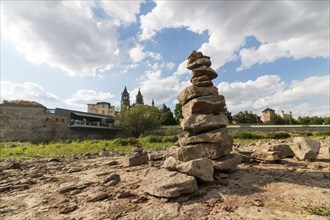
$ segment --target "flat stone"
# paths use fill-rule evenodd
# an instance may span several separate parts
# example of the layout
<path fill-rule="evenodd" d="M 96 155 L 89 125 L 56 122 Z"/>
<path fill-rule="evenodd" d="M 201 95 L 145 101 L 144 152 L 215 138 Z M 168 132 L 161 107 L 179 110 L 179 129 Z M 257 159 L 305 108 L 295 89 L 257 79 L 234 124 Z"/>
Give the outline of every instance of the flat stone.
<path fill-rule="evenodd" d="M 61 185 L 58 191 L 60 194 L 63 194 L 77 189 L 77 186 L 75 185 L 70 185 L 64 184 L 62 187 Z"/>
<path fill-rule="evenodd" d="M 196 59 L 205 57 L 209 58 L 211 57 L 204 56 L 202 52 L 193 51 L 189 56 L 188 59 L 188 63 L 191 63 L 195 61 Z"/>
<path fill-rule="evenodd" d="M 193 83 L 194 86 L 201 87 L 206 88 L 204 87 L 209 87 L 214 86 L 213 82 L 209 80 L 207 81 L 203 81 L 199 82 L 199 81 Z"/>
<path fill-rule="evenodd" d="M 235 171 L 237 169 L 237 165 L 242 162 L 242 156 L 238 154 L 231 154 L 224 157 L 212 161 L 214 166 L 214 170 L 218 171 L 229 172 Z"/>
<path fill-rule="evenodd" d="M 187 69 L 191 70 L 199 67 L 204 66 L 210 67 L 211 65 L 211 61 L 209 57 L 204 56 L 202 57 L 197 59 L 192 62 L 188 62 L 187 65 Z"/>
<path fill-rule="evenodd" d="M 86 201 L 88 202 L 95 202 L 104 200 L 110 197 L 111 196 L 107 193 L 101 193 L 97 195 L 96 195 L 91 198 Z"/>
<path fill-rule="evenodd" d="M 200 133 L 196 135 L 192 134 L 188 132 L 184 132 L 179 134 L 179 142 L 180 146 L 185 146 L 190 144 L 205 143 L 222 143 L 230 141 L 232 138 L 229 136 L 227 128 L 222 128 L 203 133 Z"/>
<path fill-rule="evenodd" d="M 207 81 L 211 81 L 207 75 L 201 75 L 203 76 L 194 77 L 193 76 L 190 80 L 190 82 L 194 85 L 201 82 Z"/>
<path fill-rule="evenodd" d="M 184 118 L 186 118 L 190 116 L 188 115 L 195 114 L 214 114 L 216 115 L 224 111 L 225 105 L 225 101 L 224 96 L 220 95 L 213 95 L 211 96 L 206 96 L 200 97 L 193 99 L 184 105 L 182 107 L 182 114 Z"/>
<path fill-rule="evenodd" d="M 232 143 L 233 142 L 229 141 L 228 142 L 220 143 L 202 143 L 191 145 L 183 146 L 179 147 L 176 153 L 175 158 L 181 161 L 186 161 L 198 159 L 202 158 L 215 159 L 216 159 L 229 154 L 231 152 L 232 148 Z"/>
<path fill-rule="evenodd" d="M 120 175 L 116 174 L 113 174 L 111 175 L 104 180 L 103 183 L 106 183 L 112 181 L 113 184 L 115 184 L 121 181 Z"/>
<path fill-rule="evenodd" d="M 198 68 L 192 70 L 192 74 L 193 74 L 192 78 L 197 77 L 203 76 L 207 76 L 208 79 L 211 80 L 215 79 L 218 75 L 212 68 L 206 66 L 202 66 Z"/>
<path fill-rule="evenodd" d="M 76 204 L 71 204 L 73 205 L 69 205 L 63 208 L 60 212 L 60 214 L 66 214 L 74 211 L 79 208 L 78 207 Z"/>
<path fill-rule="evenodd" d="M 202 96 L 219 95 L 218 90 L 218 88 L 214 86 L 208 87 L 202 88 L 204 87 L 192 86 L 188 86 L 181 92 L 177 98 L 179 102 L 180 105 L 184 105 L 185 104 L 191 100 Z"/>
<path fill-rule="evenodd" d="M 317 141 L 310 139 L 302 137 L 295 137 L 293 140 L 294 144 L 290 146 L 295 155 L 295 157 L 299 159 L 300 160 L 304 160 L 308 159 L 311 160 L 316 159 L 320 149 L 320 143 Z"/>
<path fill-rule="evenodd" d="M 148 193 L 155 196 L 160 197 L 171 198 L 180 196 L 182 194 L 195 192 L 198 188 L 196 179 L 192 176 L 187 175 L 176 171 L 170 171 L 166 169 L 161 169 L 159 170 L 154 170 L 148 173 L 145 177 L 142 182 L 143 190 Z"/>
<path fill-rule="evenodd" d="M 146 154 L 147 155 L 142 155 L 140 156 L 127 158 L 124 164 L 127 166 L 136 166 L 141 165 L 147 163 L 148 159 L 148 155 Z"/>
<path fill-rule="evenodd" d="M 164 154 L 160 153 L 152 153 L 148 154 L 148 159 L 152 161 L 161 160 L 164 158 Z"/>
<path fill-rule="evenodd" d="M 268 151 L 280 151 L 282 156 L 282 158 L 294 157 L 294 153 L 288 144 L 273 144 L 268 147 Z"/>
<path fill-rule="evenodd" d="M 282 158 L 282 154 L 281 151 L 272 151 L 262 150 L 258 150 L 260 151 L 255 151 L 251 156 L 257 160 L 266 161 L 278 161 Z"/>
<path fill-rule="evenodd" d="M 186 162 L 182 162 L 177 160 L 173 157 L 168 157 L 164 162 L 164 163 L 163 167 L 168 169 L 171 170 L 176 170 L 182 173 L 184 173 L 196 177 L 197 179 L 205 182 L 214 180 L 213 178 L 214 170 L 212 161 L 209 159 L 204 158 L 193 160 L 188 161 Z"/>
<path fill-rule="evenodd" d="M 188 117 L 181 120 L 181 126 L 184 131 L 187 131 L 193 133 L 199 133 L 204 131 L 208 131 L 216 129 L 223 127 L 226 127 L 229 123 L 227 118 L 224 114 L 220 113 L 219 115 L 209 114 L 202 114 L 194 115 L 196 114 L 191 115 Z"/>

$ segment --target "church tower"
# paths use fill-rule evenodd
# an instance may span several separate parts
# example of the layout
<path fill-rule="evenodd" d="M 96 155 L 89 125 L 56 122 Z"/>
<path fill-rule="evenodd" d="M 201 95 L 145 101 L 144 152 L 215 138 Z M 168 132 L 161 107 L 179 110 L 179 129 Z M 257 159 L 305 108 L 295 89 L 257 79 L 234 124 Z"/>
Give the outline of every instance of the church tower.
<path fill-rule="evenodd" d="M 121 104 L 121 111 L 128 109 L 130 106 L 130 102 L 129 93 L 127 91 L 126 85 L 123 92 L 122 91 Z"/>
<path fill-rule="evenodd" d="M 144 105 L 143 97 L 140 91 L 140 88 L 136 97 L 136 104 L 140 104 Z"/>

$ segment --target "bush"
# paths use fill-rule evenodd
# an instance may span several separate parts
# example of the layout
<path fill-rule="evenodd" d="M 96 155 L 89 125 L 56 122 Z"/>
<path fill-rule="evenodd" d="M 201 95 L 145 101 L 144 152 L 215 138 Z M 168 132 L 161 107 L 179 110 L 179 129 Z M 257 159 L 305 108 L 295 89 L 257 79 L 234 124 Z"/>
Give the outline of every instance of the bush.
<path fill-rule="evenodd" d="M 175 126 L 176 127 L 172 126 L 167 128 L 166 129 L 165 133 L 168 137 L 169 136 L 177 135 L 181 129 L 179 128 L 181 127 Z"/>
<path fill-rule="evenodd" d="M 178 136 L 176 135 L 173 135 L 169 136 L 164 136 L 162 139 L 163 142 L 176 142 L 178 140 Z"/>
<path fill-rule="evenodd" d="M 150 136 L 145 137 L 145 141 L 151 143 L 158 143 L 162 142 L 162 137 L 154 135 L 150 135 Z"/>
<path fill-rule="evenodd" d="M 269 132 L 271 133 L 267 133 L 267 138 L 272 139 L 283 139 L 291 137 L 289 133 L 283 132 L 274 132 L 276 133 Z"/>
<path fill-rule="evenodd" d="M 232 132 L 231 135 L 234 139 L 259 139 L 263 138 L 263 135 L 260 134 L 255 132 Z"/>
<path fill-rule="evenodd" d="M 311 134 L 314 136 L 320 137 L 325 136 L 330 136 L 330 131 L 316 131 Z"/>
<path fill-rule="evenodd" d="M 138 143 L 138 140 L 136 138 L 132 138 L 132 137 L 130 138 L 118 138 L 114 140 L 113 141 L 114 144 L 116 145 L 125 146 L 130 145 L 134 145 Z"/>

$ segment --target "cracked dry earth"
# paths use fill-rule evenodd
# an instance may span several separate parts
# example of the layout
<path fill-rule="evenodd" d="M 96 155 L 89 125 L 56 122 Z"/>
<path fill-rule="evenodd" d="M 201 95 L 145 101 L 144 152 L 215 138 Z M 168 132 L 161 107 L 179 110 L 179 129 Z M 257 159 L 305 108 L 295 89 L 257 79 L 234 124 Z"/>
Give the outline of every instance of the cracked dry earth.
<path fill-rule="evenodd" d="M 43 159 L 25 160 L 20 163 L 21 169 L 5 169 L 6 162 L 1 162 L 0 173 L 1 177 L 0 188 L 1 201 L 0 206 L 0 219 L 22 220 L 27 219 L 141 219 L 178 219 L 182 220 L 199 219 L 328 219 L 328 217 L 313 215 L 307 212 L 306 208 L 330 206 L 330 187 L 329 154 L 320 154 L 316 161 L 310 162 L 285 159 L 278 163 L 244 163 L 240 164 L 237 171 L 229 174 L 222 174 L 223 179 L 209 183 L 199 183 L 199 190 L 192 194 L 188 194 L 172 199 L 157 198 L 143 193 L 141 183 L 142 178 L 150 171 L 159 168 L 163 161 L 152 161 L 144 165 L 133 167 L 127 167 L 123 165 L 124 157 L 100 157 L 76 159 L 68 161 Z"/>

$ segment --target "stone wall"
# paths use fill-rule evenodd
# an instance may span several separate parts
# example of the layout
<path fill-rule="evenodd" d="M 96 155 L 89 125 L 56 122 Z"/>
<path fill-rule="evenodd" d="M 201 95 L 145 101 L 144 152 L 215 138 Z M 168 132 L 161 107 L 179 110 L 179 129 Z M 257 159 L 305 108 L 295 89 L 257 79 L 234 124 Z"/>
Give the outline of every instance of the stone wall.
<path fill-rule="evenodd" d="M 47 113 L 45 107 L 39 106 L 18 105 L 4 104 L 0 104 L 0 141 L 33 141 L 56 140 L 75 138 L 84 139 L 90 138 L 107 139 L 116 137 L 121 134 L 119 130 L 100 129 L 92 128 L 69 128 L 70 116 L 68 115 L 63 115 L 51 113 Z"/>

